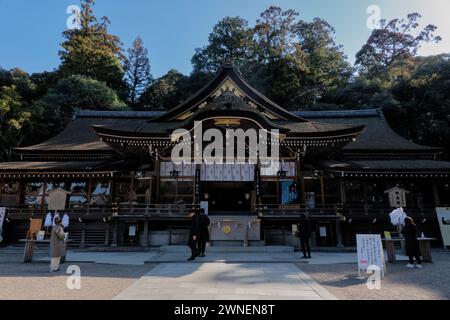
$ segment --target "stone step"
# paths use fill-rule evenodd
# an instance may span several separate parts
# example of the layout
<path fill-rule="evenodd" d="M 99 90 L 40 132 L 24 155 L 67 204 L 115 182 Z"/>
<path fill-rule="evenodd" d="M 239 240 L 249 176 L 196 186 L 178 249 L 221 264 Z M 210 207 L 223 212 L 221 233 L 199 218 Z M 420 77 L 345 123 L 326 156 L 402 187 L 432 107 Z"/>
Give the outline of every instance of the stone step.
<path fill-rule="evenodd" d="M 221 253 L 229 253 L 233 252 L 234 253 L 285 253 L 294 252 L 294 248 L 289 246 L 250 246 L 246 247 L 240 246 L 209 246 L 205 249 L 209 252 L 216 253 L 214 252 Z M 190 250 L 188 246 L 161 246 L 159 250 L 164 253 L 189 253 Z"/>

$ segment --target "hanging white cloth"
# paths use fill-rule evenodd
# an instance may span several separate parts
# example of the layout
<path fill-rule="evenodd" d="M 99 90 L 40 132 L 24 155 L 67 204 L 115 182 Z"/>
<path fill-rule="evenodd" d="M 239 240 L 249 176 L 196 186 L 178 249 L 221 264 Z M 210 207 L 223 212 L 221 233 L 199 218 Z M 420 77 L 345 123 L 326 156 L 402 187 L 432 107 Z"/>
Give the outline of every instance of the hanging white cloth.
<path fill-rule="evenodd" d="M 389 215 L 391 222 L 394 225 L 404 225 L 404 221 L 407 216 L 402 207 L 399 208 L 394 210 L 389 214 Z"/>
<path fill-rule="evenodd" d="M 62 224 L 64 228 L 67 228 L 69 225 L 69 217 L 67 213 L 64 213 L 63 217 L 62 218 Z"/>
<path fill-rule="evenodd" d="M 52 223 L 53 221 L 51 212 L 48 212 L 45 218 L 44 225 L 44 227 L 48 227 L 52 226 Z"/>

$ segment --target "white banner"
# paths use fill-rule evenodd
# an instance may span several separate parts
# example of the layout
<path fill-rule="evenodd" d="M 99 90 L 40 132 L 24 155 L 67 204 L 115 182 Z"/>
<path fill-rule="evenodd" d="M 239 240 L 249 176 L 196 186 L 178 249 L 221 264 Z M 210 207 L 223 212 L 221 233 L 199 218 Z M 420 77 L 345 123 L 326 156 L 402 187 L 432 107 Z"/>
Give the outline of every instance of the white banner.
<path fill-rule="evenodd" d="M 372 234 L 357 234 L 357 246 L 358 268 L 358 273 L 361 274 L 361 272 L 366 273 L 368 268 L 371 266 L 376 266 L 380 268 L 381 273 L 382 277 L 384 277 L 386 270 L 384 255 L 384 252 L 382 244 L 381 235 L 379 234 L 376 235 Z"/>
<path fill-rule="evenodd" d="M 444 246 L 446 247 L 450 246 L 450 208 L 437 207 L 436 210 L 438 220 L 440 228 Z"/>

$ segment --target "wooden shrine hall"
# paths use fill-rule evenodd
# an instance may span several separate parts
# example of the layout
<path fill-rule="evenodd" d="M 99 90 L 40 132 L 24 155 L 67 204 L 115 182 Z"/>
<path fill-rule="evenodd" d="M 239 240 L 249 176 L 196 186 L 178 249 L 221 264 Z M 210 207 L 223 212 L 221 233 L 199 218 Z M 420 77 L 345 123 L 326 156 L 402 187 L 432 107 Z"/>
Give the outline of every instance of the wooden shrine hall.
<path fill-rule="evenodd" d="M 308 219 L 313 229 L 313 245 L 318 246 L 351 246 L 356 243 L 356 233 L 381 233 L 394 230 L 387 215 L 396 207 L 401 205 L 407 214 L 413 217 L 426 235 L 441 239 L 435 209 L 439 206 L 450 206 L 450 163 L 442 159 L 443 149 L 419 145 L 402 138 L 390 128 L 381 111 L 377 109 L 338 111 L 289 111 L 273 102 L 249 85 L 233 65 L 224 65 L 214 79 L 187 100 L 167 112 L 141 111 L 78 111 L 64 131 L 41 144 L 14 149 L 15 161 L 0 163 L 0 207 L 6 208 L 3 236 L 5 242 L 14 243 L 26 236 L 31 218 L 45 218 L 52 205 L 52 194 L 64 190 L 65 201 L 60 211 L 70 216 L 69 235 L 73 246 L 154 246 L 187 243 L 190 211 L 195 207 L 205 207 L 210 217 L 212 245 L 251 245 L 296 244 L 291 227 L 299 220 Z M 261 167 L 259 163 L 205 163 L 200 161 L 174 164 L 170 155 L 176 143 L 172 137 L 173 130 L 182 129 L 191 132 L 200 121 L 203 130 L 214 129 L 224 132 L 229 129 L 278 131 L 275 143 L 280 153 L 274 167 Z M 393 204 L 393 194 L 399 202 Z"/>

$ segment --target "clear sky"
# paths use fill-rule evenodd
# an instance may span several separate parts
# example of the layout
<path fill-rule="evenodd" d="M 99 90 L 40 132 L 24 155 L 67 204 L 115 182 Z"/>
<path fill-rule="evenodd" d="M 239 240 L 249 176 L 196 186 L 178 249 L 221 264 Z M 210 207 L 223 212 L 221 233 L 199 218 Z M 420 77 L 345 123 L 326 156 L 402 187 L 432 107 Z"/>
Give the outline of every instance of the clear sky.
<path fill-rule="evenodd" d="M 377 5 L 381 10 L 381 17 L 387 19 L 404 16 L 408 13 L 419 12 L 423 15 L 422 24 L 433 23 L 439 27 L 438 33 L 444 40 L 440 43 L 425 46 L 419 53 L 423 55 L 436 54 L 450 51 L 450 1 L 444 0 L 253 0 L 96 0 L 95 12 L 98 17 L 106 15 L 111 19 L 110 31 L 120 37 L 126 49 L 136 36 L 140 35 L 149 50 L 153 75 L 157 77 L 173 68 L 188 74 L 191 70 L 190 60 L 196 48 L 205 45 L 214 24 L 224 16 L 240 16 L 247 19 L 252 26 L 258 15 L 270 5 L 277 5 L 285 9 L 293 8 L 299 12 L 301 18 L 308 21 L 315 17 L 320 17 L 328 21 L 336 30 L 336 42 L 343 45 L 349 60 L 353 63 L 355 54 L 371 34 L 366 23 L 369 16 L 366 12 L 369 5 Z M 79 5 L 79 0 L 0 0 L 0 66 L 6 69 L 18 67 L 30 73 L 55 69 L 59 63 L 58 51 L 62 32 L 66 27 L 66 21 L 69 16 L 66 12 L 67 7 L 72 4 Z"/>

